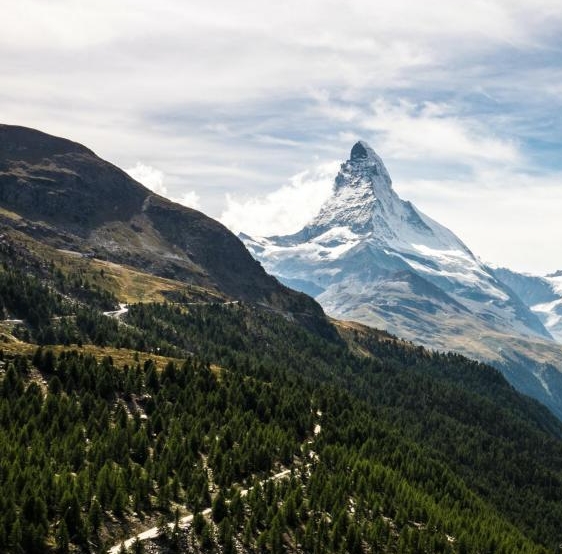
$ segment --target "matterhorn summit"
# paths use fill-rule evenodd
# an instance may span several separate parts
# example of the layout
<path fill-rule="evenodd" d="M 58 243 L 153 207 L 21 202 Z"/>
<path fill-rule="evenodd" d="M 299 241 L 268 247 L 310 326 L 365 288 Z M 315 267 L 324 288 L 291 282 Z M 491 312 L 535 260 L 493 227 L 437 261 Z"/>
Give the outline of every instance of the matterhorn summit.
<path fill-rule="evenodd" d="M 539 319 L 492 270 L 480 262 L 455 234 L 418 210 L 412 203 L 401 199 L 393 188 L 390 175 L 382 160 L 366 142 L 360 140 L 352 148 L 335 179 L 331 195 L 310 222 L 294 235 L 259 237 L 240 236 L 249 250 L 265 269 L 287 285 L 314 296 L 329 315 L 378 327 L 431 348 L 456 351 L 496 364 L 516 386 L 545 402 L 544 396 L 554 394 L 548 384 L 548 360 L 543 357 L 539 370 L 525 358 L 530 343 L 541 343 L 541 357 L 554 341 Z M 562 415 L 562 380 L 559 372 L 551 379 L 560 379 L 560 411 Z M 513 369 L 523 365 L 527 373 L 523 377 Z"/>
<path fill-rule="evenodd" d="M 443 249 L 457 248 L 469 254 L 468 249 L 449 231 L 415 209 L 412 204 L 401 200 L 393 189 L 390 176 L 382 160 L 366 142 L 358 141 L 351 150 L 349 160 L 342 165 L 334 183 L 333 194 L 323 206 L 318 214 L 301 232 L 308 238 L 316 237 L 331 229 L 342 227 L 358 236 L 368 237 L 372 240 L 386 246 L 407 248 L 412 242 Z"/>
<path fill-rule="evenodd" d="M 367 288 L 380 287 L 384 281 L 396 281 L 394 274 L 399 271 L 402 278 L 414 274 L 441 288 L 455 309 L 464 309 L 458 303 L 471 303 L 470 309 L 474 309 L 474 302 L 486 301 L 498 305 L 510 300 L 509 293 L 453 233 L 416 209 L 410 202 L 402 200 L 393 189 L 390 176 L 382 160 L 367 143 L 360 141 L 353 146 L 348 160 L 342 164 L 334 183 L 332 194 L 314 218 L 300 231 L 292 235 L 257 238 L 242 236 L 247 246 L 269 271 L 288 284 L 316 296 L 328 312 L 339 317 L 348 316 L 358 308 L 355 292 L 365 293 Z M 524 325 L 530 325 L 529 333 L 548 335 L 534 316 L 525 313 L 530 319 Z M 363 313 L 366 309 L 363 295 L 359 306 Z M 381 304 L 369 302 L 378 312 Z M 439 303 L 444 301 L 443 295 L 439 295 Z M 360 317 L 364 321 L 369 322 L 369 317 Z"/>
<path fill-rule="evenodd" d="M 342 165 L 334 184 L 333 195 L 321 208 L 320 212 L 306 228 L 311 232 L 319 233 L 333 227 L 344 226 L 357 233 L 363 233 L 373 230 L 373 214 L 383 206 L 390 207 L 398 199 L 392 188 L 392 183 L 389 175 L 382 161 L 366 143 L 361 141 L 355 144 L 351 151 L 350 159 Z"/>

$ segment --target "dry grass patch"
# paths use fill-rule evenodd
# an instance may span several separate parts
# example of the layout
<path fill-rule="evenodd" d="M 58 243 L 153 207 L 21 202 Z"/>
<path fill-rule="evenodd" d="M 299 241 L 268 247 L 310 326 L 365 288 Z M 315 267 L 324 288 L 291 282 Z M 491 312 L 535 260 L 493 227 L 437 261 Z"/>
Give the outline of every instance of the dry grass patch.
<path fill-rule="evenodd" d="M 159 368 L 163 368 L 167 363 L 171 361 L 177 364 L 183 363 L 183 359 L 176 358 L 157 355 L 145 352 L 140 352 L 123 348 L 109 347 L 103 347 L 92 345 L 71 345 L 67 346 L 63 345 L 45 345 L 42 347 L 46 350 L 51 349 L 57 356 L 64 351 L 76 351 L 81 353 L 93 355 L 99 361 L 106 357 L 111 356 L 113 363 L 116 367 L 121 367 L 126 364 L 131 366 L 137 363 L 142 364 L 149 359 L 154 361 Z M 32 356 L 38 348 L 38 344 L 27 343 L 15 340 L 10 342 L 0 344 L 0 348 L 8 355 L 25 355 Z"/>

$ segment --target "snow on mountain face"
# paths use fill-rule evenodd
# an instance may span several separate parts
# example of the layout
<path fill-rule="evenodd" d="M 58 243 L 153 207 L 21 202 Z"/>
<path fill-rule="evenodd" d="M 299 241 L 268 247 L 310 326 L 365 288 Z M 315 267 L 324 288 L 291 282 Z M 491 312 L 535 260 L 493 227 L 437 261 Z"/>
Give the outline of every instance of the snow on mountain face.
<path fill-rule="evenodd" d="M 520 274 L 504 268 L 493 269 L 495 275 L 512 289 L 531 310 L 536 314 L 555 340 L 562 343 L 562 271 L 545 277 L 532 275 Z"/>
<path fill-rule="evenodd" d="M 549 330 L 555 339 L 562 343 L 562 272 L 559 271 L 552 275 L 545 277 L 546 281 L 551 285 L 553 293 L 558 297 L 553 301 L 542 304 L 536 304 L 531 307 L 532 311 L 538 314 L 540 318 L 544 320 L 545 327 Z"/>
<path fill-rule="evenodd" d="M 353 146 L 349 160 L 342 164 L 335 181 L 332 195 L 309 224 L 296 234 L 261 238 L 241 237 L 248 248 L 267 270 L 284 282 L 316 297 L 328 313 L 337 317 L 351 316 L 367 324 L 380 324 L 380 318 L 401 312 L 401 323 L 395 331 L 399 333 L 405 325 L 413 334 L 419 324 L 416 316 L 425 311 L 452 317 L 461 309 L 470 312 L 494 329 L 507 329 L 523 335 L 551 338 L 535 315 L 479 261 L 453 233 L 416 209 L 411 203 L 400 199 L 392 187 L 392 181 L 381 159 L 366 143 L 361 141 Z M 400 295 L 389 292 L 389 288 L 395 291 L 400 282 Z M 428 285 L 420 288 L 420 279 Z M 415 281 L 408 275 L 416 275 Z"/>
<path fill-rule="evenodd" d="M 342 165 L 340 172 L 336 178 L 333 196 L 321 209 L 319 213 L 307 227 L 311 233 L 318 235 L 328 229 L 340 227 L 348 228 L 355 233 L 361 233 L 372 230 L 374 215 L 381 206 L 390 207 L 395 203 L 395 194 L 391 186 L 391 179 L 382 161 L 369 146 L 362 142 L 358 142 L 352 149 L 349 161 Z M 393 234 L 391 229 L 387 226 L 385 230 L 389 233 Z"/>

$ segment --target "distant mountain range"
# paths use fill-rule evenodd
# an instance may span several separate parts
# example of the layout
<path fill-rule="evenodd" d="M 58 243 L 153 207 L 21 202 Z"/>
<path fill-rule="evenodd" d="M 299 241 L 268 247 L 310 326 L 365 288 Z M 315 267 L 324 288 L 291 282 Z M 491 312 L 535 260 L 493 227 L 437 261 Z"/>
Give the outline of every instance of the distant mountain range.
<path fill-rule="evenodd" d="M 517 273 L 505 268 L 497 268 L 492 270 L 495 275 L 512 289 L 519 297 L 538 317 L 555 340 L 562 343 L 562 270 L 543 277 Z"/>
<path fill-rule="evenodd" d="M 522 276 L 503 270 L 493 270 L 479 261 L 460 239 L 447 229 L 421 212 L 410 202 L 400 199 L 392 187 L 391 179 L 380 157 L 364 142 L 360 141 L 353 146 L 348 160 L 343 164 L 335 180 L 333 193 L 310 223 L 297 233 L 285 236 L 257 237 L 240 235 L 247 247 L 266 269 L 286 284 L 314 296 L 330 315 L 386 329 L 390 332 L 432 348 L 456 351 L 495 364 L 518 389 L 539 399 L 562 417 L 562 347 L 552 339 L 559 336 L 560 320 L 557 310 L 562 313 L 562 277 L 558 276 L 542 279 Z M 530 294 L 523 294 L 526 286 Z"/>

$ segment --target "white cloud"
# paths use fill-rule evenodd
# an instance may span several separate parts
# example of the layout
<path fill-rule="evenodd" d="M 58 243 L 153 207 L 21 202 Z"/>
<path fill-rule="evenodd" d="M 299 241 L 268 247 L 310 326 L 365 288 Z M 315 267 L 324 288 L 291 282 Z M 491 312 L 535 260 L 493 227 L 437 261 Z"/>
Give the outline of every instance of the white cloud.
<path fill-rule="evenodd" d="M 291 178 L 290 183 L 273 192 L 257 197 L 244 198 L 239 195 L 227 194 L 226 200 L 227 206 L 220 218 L 221 222 L 235 232 L 241 231 L 254 236 L 265 236 L 277 234 L 286 234 L 298 231 L 317 213 L 323 203 L 330 195 L 339 164 L 335 162 L 318 166 L 312 170 L 305 171 Z"/>
<path fill-rule="evenodd" d="M 155 168 L 137 161 L 135 166 L 124 170 L 131 176 L 131 177 L 145 186 L 154 192 L 163 196 L 166 196 L 167 192 L 167 188 L 164 184 L 164 173 L 161 171 Z"/>
<path fill-rule="evenodd" d="M 392 2 L 352 0 L 346 3 L 321 0 L 300 1 L 294 0 L 274 4 L 245 0 L 239 2 L 213 1 L 204 4 L 163 0 L 156 5 L 148 0 L 98 1 L 94 4 L 59 0 L 46 3 L 40 0 L 19 0 L 2 7 L 3 30 L 0 40 L 3 62 L 2 81 L 6 90 L 23 75 L 29 84 L 17 87 L 34 91 L 35 98 L 44 104 L 47 92 L 71 102 L 81 95 L 90 110 L 111 105 L 128 112 L 193 102 L 229 104 L 303 89 L 303 85 L 348 90 L 355 87 L 393 87 L 423 79 L 426 72 L 462 58 L 488 52 L 499 45 L 536 46 L 545 40 L 545 26 L 555 26 L 560 20 L 560 9 L 555 1 L 539 2 L 500 0 L 459 4 L 445 0 L 421 2 L 398 0 Z"/>
<path fill-rule="evenodd" d="M 489 162 L 510 163 L 517 162 L 521 156 L 517 146 L 513 140 L 506 140 L 493 135 L 493 131 L 484 124 L 472 118 L 459 117 L 450 105 L 431 102 L 415 103 L 404 100 L 392 103 L 380 98 L 373 103 L 371 116 L 365 116 L 361 122 L 363 128 L 376 133 L 381 149 L 386 155 L 399 159 L 429 159 L 447 161 L 455 161 L 459 163 Z"/>
<path fill-rule="evenodd" d="M 554 21 L 560 18 L 559 3 L 555 0 L 494 0 L 459 4 L 445 0 L 428 0 L 422 3 L 411 0 L 396 0 L 390 3 L 379 0 L 349 0 L 344 3 L 335 1 L 309 0 L 304 4 L 296 0 L 290 0 L 275 4 L 266 4 L 252 0 L 241 0 L 235 4 L 224 0 L 215 0 L 200 4 L 192 4 L 174 0 L 161 0 L 157 6 L 148 0 L 124 0 L 117 5 L 111 0 L 98 0 L 95 5 L 67 0 L 54 0 L 46 4 L 40 0 L 21 0 L 5 7 L 3 17 L 7 25 L 3 35 L 5 41 L 13 41 L 21 37 L 32 43 L 44 41 L 68 47 L 92 46 L 102 41 L 114 41 L 122 36 L 123 30 L 133 39 L 151 32 L 159 36 L 165 30 L 178 33 L 187 27 L 200 34 L 209 29 L 224 33 L 260 31 L 268 35 L 276 33 L 287 38 L 292 35 L 301 42 L 310 42 L 317 47 L 324 46 L 334 49 L 333 33 L 339 32 L 340 36 L 351 40 L 341 40 L 341 48 L 354 51 L 373 45 L 373 37 L 435 35 L 440 38 L 447 36 L 457 37 L 494 38 L 499 41 L 518 40 L 534 35 L 547 18 Z"/>
<path fill-rule="evenodd" d="M 178 196 L 169 195 L 168 187 L 164 183 L 164 173 L 154 167 L 138 162 L 135 166 L 125 170 L 131 177 L 142 184 L 155 193 L 168 198 L 172 201 L 194 209 L 201 209 L 200 196 L 194 191 L 190 191 L 184 192 Z"/>
<path fill-rule="evenodd" d="M 172 201 L 197 210 L 201 210 L 200 196 L 194 191 L 190 191 L 183 194 L 179 197 L 172 198 Z"/>

